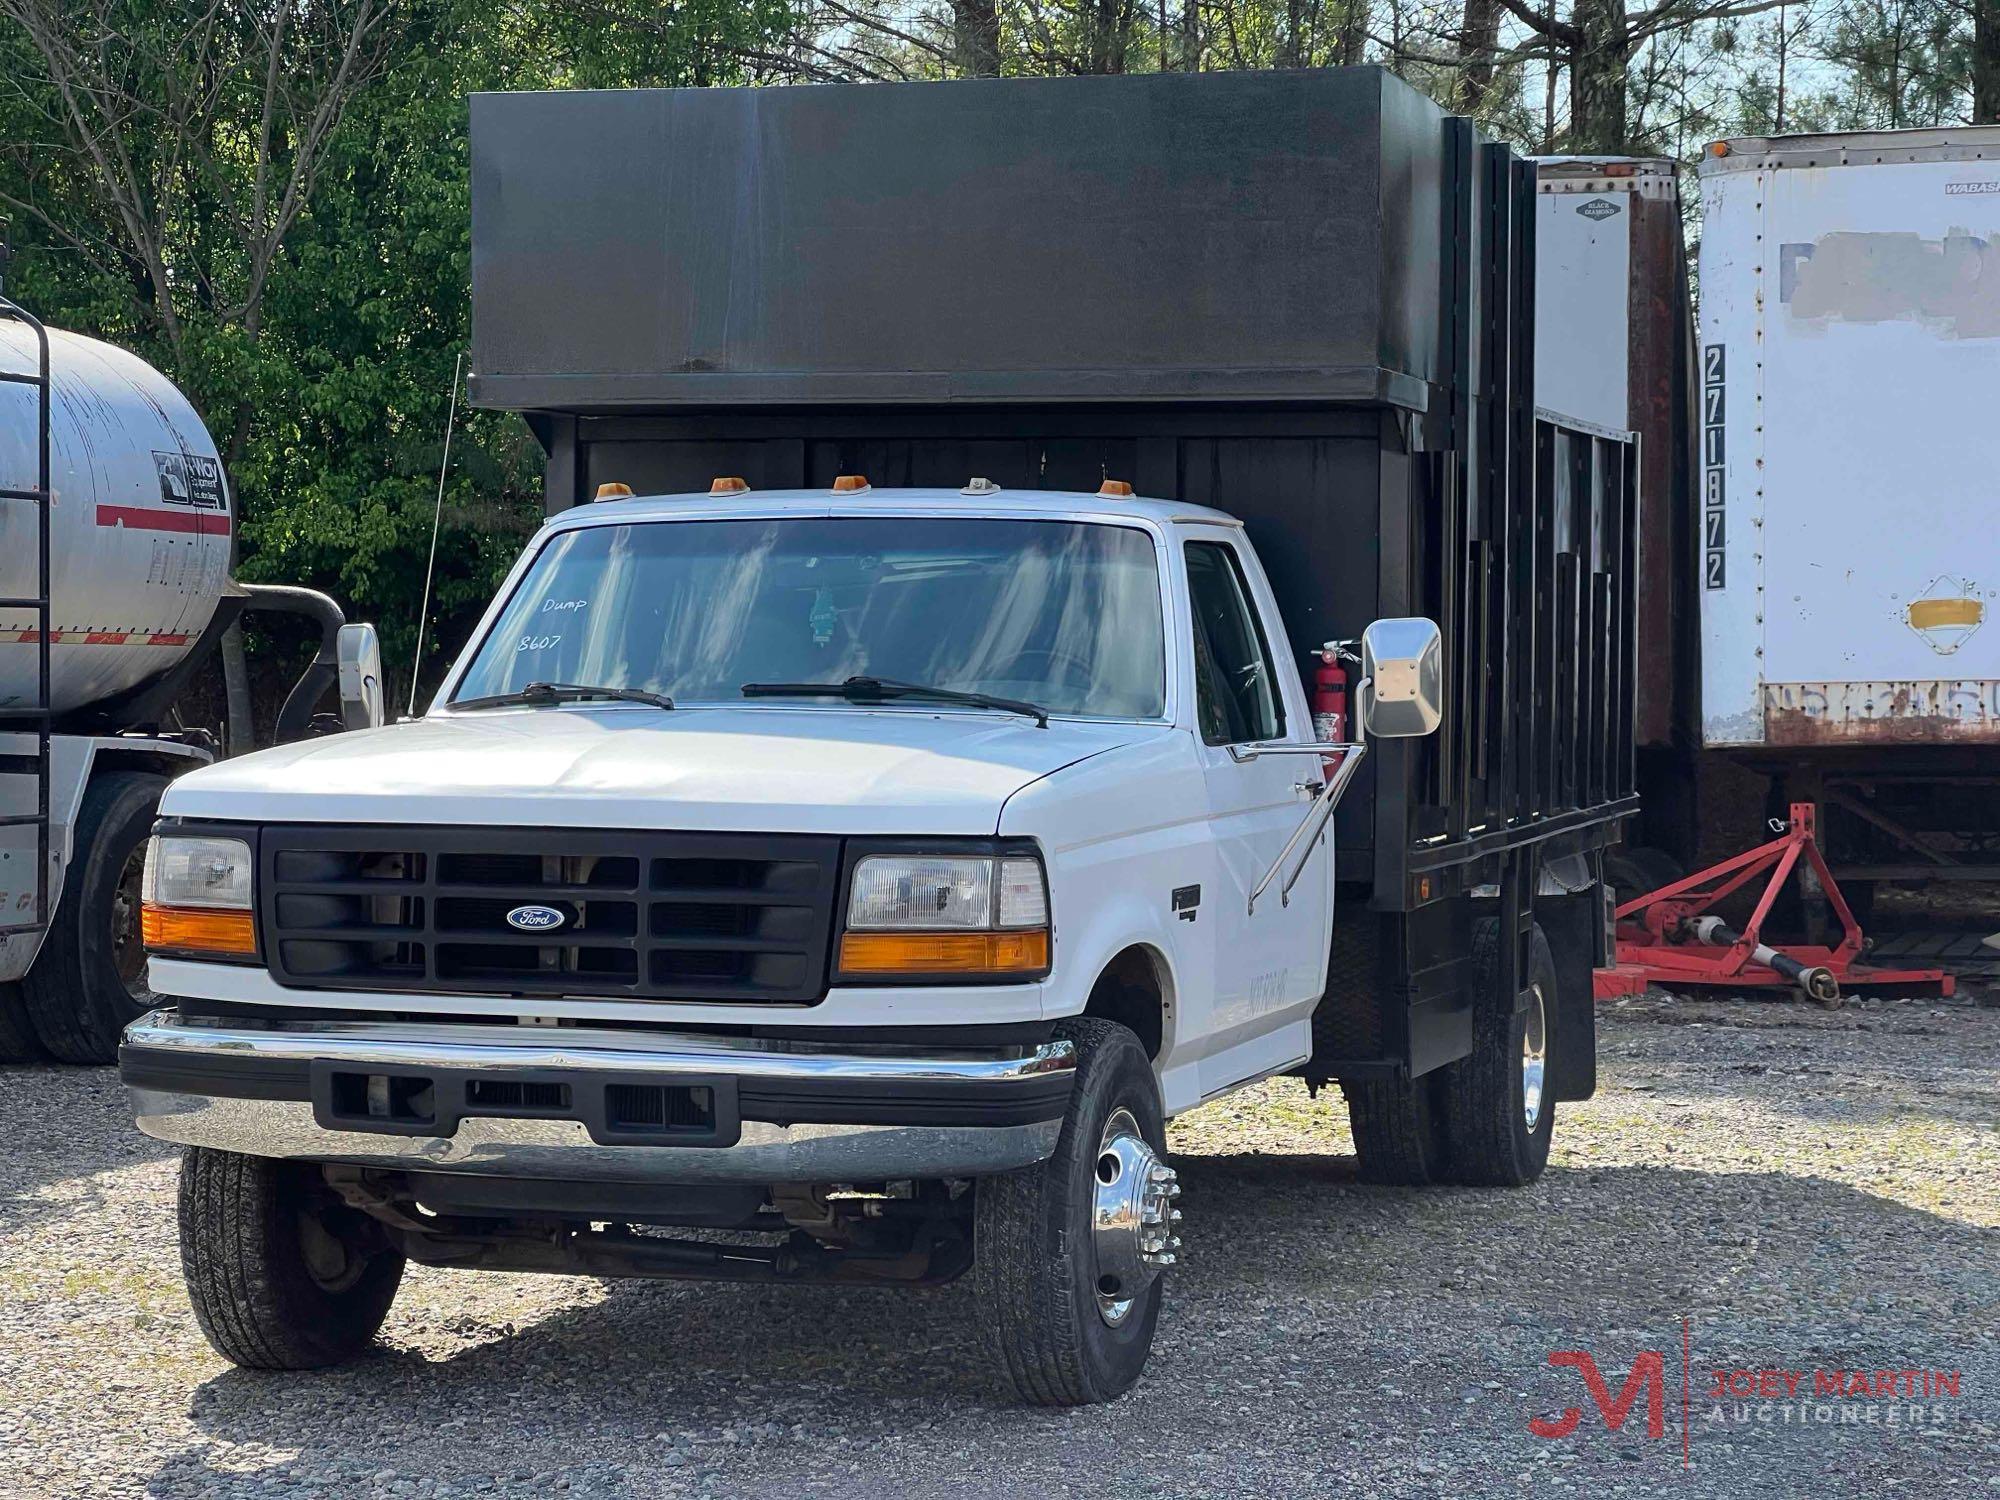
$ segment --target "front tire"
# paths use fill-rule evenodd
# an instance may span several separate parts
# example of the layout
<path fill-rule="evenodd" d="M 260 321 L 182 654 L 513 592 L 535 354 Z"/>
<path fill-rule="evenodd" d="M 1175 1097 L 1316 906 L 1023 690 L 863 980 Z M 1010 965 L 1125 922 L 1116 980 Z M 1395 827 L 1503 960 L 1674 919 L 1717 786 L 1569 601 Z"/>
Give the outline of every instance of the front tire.
<path fill-rule="evenodd" d="M 1527 1003 L 1517 1010 L 1513 994 L 1503 993 L 1499 980 L 1500 923 L 1489 919 L 1475 929 L 1473 951 L 1476 990 L 1472 1053 L 1446 1070 L 1443 1092 L 1452 1177 L 1462 1183 L 1479 1186 L 1521 1186 L 1538 1179 L 1547 1165 L 1555 1117 L 1550 1064 L 1558 988 L 1557 972 L 1548 940 L 1538 923 L 1532 928 L 1526 976 Z"/>
<path fill-rule="evenodd" d="M 1061 1407 L 1109 1401 L 1137 1382 L 1151 1349 L 1162 1296 L 1161 1268 L 1175 1261 L 1178 1179 L 1165 1164 L 1164 1113 L 1149 1057 L 1133 1033 L 1123 1026 L 1096 1019 L 1077 1019 L 1056 1029 L 1078 1047 L 1076 1080 L 1055 1153 L 1040 1165 L 980 1181 L 976 1187 L 974 1291 L 1005 1383 L 1022 1402 Z"/>
<path fill-rule="evenodd" d="M 144 852 L 168 778 L 153 773 L 118 771 L 94 777 L 81 801 L 74 833 L 76 860 L 69 872 L 43 944 L 21 985 L 25 1009 L 40 1043 L 59 1061 L 84 1064 L 112 1062 L 122 1029 L 157 1003 L 147 983 L 139 913 L 139 884 Z"/>
<path fill-rule="evenodd" d="M 186 1284 L 199 1326 L 214 1349 L 232 1363 L 253 1369 L 292 1370 L 324 1367 L 345 1361 L 370 1344 L 386 1317 L 404 1272 L 404 1257 L 388 1245 L 378 1225 L 331 1194 L 316 1165 L 189 1147 L 183 1156 L 179 1190 L 180 1249 Z"/>

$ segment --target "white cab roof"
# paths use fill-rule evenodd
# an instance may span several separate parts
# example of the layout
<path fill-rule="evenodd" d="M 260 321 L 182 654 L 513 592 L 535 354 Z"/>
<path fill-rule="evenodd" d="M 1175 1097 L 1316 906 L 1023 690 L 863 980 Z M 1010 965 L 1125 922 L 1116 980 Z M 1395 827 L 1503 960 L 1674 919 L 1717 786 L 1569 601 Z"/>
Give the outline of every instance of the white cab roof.
<path fill-rule="evenodd" d="M 862 516 L 884 513 L 1083 520 L 1098 522 L 1137 521 L 1159 527 L 1178 523 L 1240 527 L 1242 522 L 1222 511 L 1202 506 L 1148 498 L 1107 496 L 1096 493 L 1001 489 L 970 495 L 942 487 L 906 487 L 839 493 L 824 489 L 777 489 L 719 497 L 703 493 L 622 498 L 583 504 L 550 520 L 552 530 L 615 523 L 697 519 L 768 518 L 786 516 Z"/>

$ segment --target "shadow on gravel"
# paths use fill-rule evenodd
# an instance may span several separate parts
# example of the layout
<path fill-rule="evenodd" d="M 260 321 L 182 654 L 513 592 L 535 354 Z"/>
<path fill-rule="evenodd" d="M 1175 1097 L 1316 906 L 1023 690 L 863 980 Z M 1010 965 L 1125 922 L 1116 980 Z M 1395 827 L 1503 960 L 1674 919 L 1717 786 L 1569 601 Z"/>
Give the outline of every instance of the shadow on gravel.
<path fill-rule="evenodd" d="M 1256 1154 L 1176 1157 L 1195 1234 L 1179 1291 L 1226 1296 L 1253 1285 L 1288 1295 L 1360 1299 L 1394 1294 L 1492 1296 L 1497 1317 L 1523 1312 L 1590 1321 L 1648 1315 L 1802 1318 L 1856 1329 L 1908 1302 L 1932 1327 L 1996 1324 L 1991 1268 L 2000 1261 L 2000 1230 L 1971 1225 L 1822 1178 L 1783 1172 L 1720 1173 L 1665 1165 L 1597 1168 L 1557 1165 L 1525 1190 L 1374 1188 L 1355 1182 L 1352 1158 Z M 1659 1150 L 1670 1159 L 1675 1143 L 1663 1138 Z M 1288 1219 L 1304 1219 L 1304 1235 Z"/>
<path fill-rule="evenodd" d="M 178 1148 L 144 1137 L 132 1122 L 127 1094 L 113 1069 L 45 1065 L 0 1067 L 0 1129 L 4 1129 L 6 1146 L 0 1157 L 0 1234 L 5 1234 L 28 1217 L 47 1217 L 52 1211 L 49 1203 L 34 1196 L 37 1190 L 53 1184 L 176 1156 Z M 90 1196 L 104 1197 L 93 1185 Z"/>
<path fill-rule="evenodd" d="M 1154 1367 L 1137 1398 L 1075 1417 L 1004 1410 L 990 1387 L 982 1336 L 965 1283 L 928 1293 L 651 1282 L 603 1282 L 601 1301 L 564 1308 L 527 1327 L 461 1324 L 454 1335 L 481 1340 L 439 1359 L 389 1351 L 337 1372 L 297 1376 L 224 1373 L 193 1393 L 190 1418 L 213 1441 L 304 1450 L 259 1478 L 325 1477 L 329 1466 L 494 1476 L 546 1471 L 555 1452 L 585 1492 L 622 1492 L 622 1482 L 592 1465 L 649 1466 L 674 1443 L 693 1446 L 703 1464 L 736 1462 L 720 1431 L 755 1426 L 753 1476 L 808 1472 L 836 1434 L 901 1444 L 901 1462 L 949 1479 L 964 1442 L 1032 1436 L 1059 1472 L 1082 1481 L 1105 1451 L 1144 1451 L 1154 1473 L 1267 1427 L 1280 1447 L 1302 1388 L 1336 1392 L 1351 1421 L 1393 1389 L 1393 1428 L 1475 1429 L 1522 1460 L 1533 1457 L 1524 1417 L 1571 1394 L 1545 1362 L 1549 1350 L 1595 1346 L 1623 1361 L 1635 1347 L 1677 1347 L 1684 1316 L 1702 1353 L 1748 1365 L 1862 1364 L 1876 1355 L 1964 1368 L 1978 1390 L 1998 1375 L 1991 1290 L 2000 1234 L 1804 1175 L 1684 1171 L 1667 1166 L 1553 1170 L 1525 1191 L 1360 1187 L 1350 1157 L 1182 1155 L 1190 1255 L 1174 1280 Z M 452 1276 L 406 1283 L 404 1294 L 450 1319 Z M 190 1453 L 159 1472 L 161 1493 L 197 1489 L 207 1469 Z"/>

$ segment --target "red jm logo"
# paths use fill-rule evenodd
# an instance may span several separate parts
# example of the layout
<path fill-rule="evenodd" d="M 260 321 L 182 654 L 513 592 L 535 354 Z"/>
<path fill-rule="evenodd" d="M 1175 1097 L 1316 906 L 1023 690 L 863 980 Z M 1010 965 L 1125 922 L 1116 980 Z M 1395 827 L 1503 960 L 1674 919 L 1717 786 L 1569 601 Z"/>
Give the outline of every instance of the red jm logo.
<path fill-rule="evenodd" d="M 1615 1400 L 1593 1356 L 1585 1351 L 1557 1351 L 1547 1357 L 1551 1368 L 1574 1367 L 1582 1376 L 1591 1397 L 1610 1432 L 1621 1430 L 1642 1387 L 1647 1395 L 1647 1437 L 1660 1439 L 1665 1433 L 1664 1384 L 1664 1357 L 1660 1351 L 1642 1351 L 1636 1358 Z M 1570 1436 L 1581 1422 L 1582 1414 L 1579 1408 L 1569 1407 L 1556 1420 L 1530 1419 L 1529 1429 L 1541 1438 L 1556 1439 Z"/>

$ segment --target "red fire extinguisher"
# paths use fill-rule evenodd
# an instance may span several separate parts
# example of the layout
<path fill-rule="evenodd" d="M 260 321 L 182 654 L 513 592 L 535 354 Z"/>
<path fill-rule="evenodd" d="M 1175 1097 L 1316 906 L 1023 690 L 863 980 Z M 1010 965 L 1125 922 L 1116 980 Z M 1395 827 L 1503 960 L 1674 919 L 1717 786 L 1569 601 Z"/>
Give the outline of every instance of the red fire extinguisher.
<path fill-rule="evenodd" d="M 1326 743 L 1346 743 L 1349 678 L 1342 658 L 1346 656 L 1341 642 L 1327 642 L 1314 654 L 1320 659 L 1315 674 L 1312 707 L 1316 738 Z"/>
<path fill-rule="evenodd" d="M 1318 664 L 1315 669 L 1312 699 L 1312 710 L 1316 739 L 1332 744 L 1348 744 L 1349 678 L 1346 664 L 1357 660 L 1344 641 L 1329 641 L 1317 650 Z M 1342 756 L 1328 756 L 1324 763 L 1329 774 L 1338 765 Z"/>

